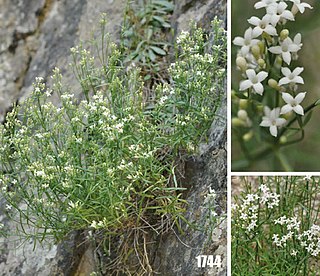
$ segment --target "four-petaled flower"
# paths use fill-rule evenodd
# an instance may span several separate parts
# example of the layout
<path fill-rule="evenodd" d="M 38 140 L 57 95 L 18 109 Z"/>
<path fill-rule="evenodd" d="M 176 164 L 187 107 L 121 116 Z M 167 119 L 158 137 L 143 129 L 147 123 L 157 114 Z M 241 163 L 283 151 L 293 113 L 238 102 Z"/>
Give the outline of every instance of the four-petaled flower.
<path fill-rule="evenodd" d="M 297 51 L 301 49 L 300 48 L 297 44 L 295 44 L 289 37 L 285 39 L 280 43 L 280 46 L 274 46 L 269 48 L 269 51 L 272 53 L 276 54 L 280 54 L 285 62 L 289 65 L 290 65 L 291 61 L 291 53 L 297 53 Z"/>
<path fill-rule="evenodd" d="M 246 72 L 248 79 L 241 82 L 240 85 L 240 89 L 238 90 L 242 91 L 252 87 L 254 91 L 255 92 L 260 95 L 262 95 L 263 94 L 264 88 L 261 82 L 267 78 L 268 74 L 267 72 L 262 71 L 257 74 L 256 73 L 253 69 L 247 69 Z"/>
<path fill-rule="evenodd" d="M 301 74 L 304 69 L 303 67 L 298 67 L 296 68 L 291 72 L 290 68 L 284 67 L 280 69 L 282 70 L 281 71 L 284 76 L 284 77 L 279 80 L 279 84 L 280 86 L 283 85 L 293 83 L 291 84 L 296 84 L 296 83 L 300 84 L 304 84 L 304 80 L 303 79 L 299 74 Z"/>
<path fill-rule="evenodd" d="M 234 44 L 238 46 L 242 46 L 241 51 L 244 55 L 248 54 L 251 47 L 259 42 L 259 40 L 253 38 L 258 37 L 253 35 L 253 30 L 251 27 L 247 29 L 244 34 L 244 38 L 240 37 L 236 37 L 233 41 Z"/>
<path fill-rule="evenodd" d="M 289 0 L 294 3 L 293 7 L 296 7 L 297 11 L 298 9 L 300 13 L 304 13 L 305 9 L 305 8 L 309 8 L 312 9 L 312 6 L 310 4 L 306 3 L 301 3 L 301 0 Z"/>
<path fill-rule="evenodd" d="M 269 130 L 272 136 L 276 137 L 278 132 L 277 127 L 279 127 L 285 124 L 286 122 L 287 121 L 283 118 L 279 118 L 280 114 L 280 108 L 275 108 L 271 110 L 270 109 L 269 107 L 265 106 L 264 109 L 265 116 L 262 119 L 262 123 L 261 121 L 260 126 L 265 127 L 269 127 Z"/>
<path fill-rule="evenodd" d="M 291 11 L 286 10 L 286 9 L 288 5 L 284 2 L 279 2 L 281 3 L 275 3 L 266 7 L 267 13 L 271 15 L 271 24 L 275 26 L 279 21 L 282 22 L 283 20 L 287 20 L 294 21 L 294 16 Z"/>
<path fill-rule="evenodd" d="M 254 5 L 255 10 L 256 9 L 258 9 L 270 6 L 277 3 L 279 1 L 277 0 L 262 0 L 258 2 Z"/>
<path fill-rule="evenodd" d="M 304 115 L 304 111 L 302 106 L 300 104 L 303 100 L 305 97 L 306 92 L 300 92 L 295 98 L 291 95 L 288 93 L 282 93 L 282 96 L 283 100 L 288 104 L 284 105 L 281 109 L 281 113 L 279 114 L 285 114 L 292 111 L 292 110 L 296 113 L 300 115 Z"/>
<path fill-rule="evenodd" d="M 277 32 L 275 27 L 272 25 L 271 24 L 271 16 L 270 14 L 266 14 L 262 19 L 260 19 L 257 17 L 253 16 L 249 19 L 248 20 L 249 23 L 255 26 L 253 30 L 253 36 L 258 36 L 262 34 L 264 32 L 272 36 L 277 36 Z"/>

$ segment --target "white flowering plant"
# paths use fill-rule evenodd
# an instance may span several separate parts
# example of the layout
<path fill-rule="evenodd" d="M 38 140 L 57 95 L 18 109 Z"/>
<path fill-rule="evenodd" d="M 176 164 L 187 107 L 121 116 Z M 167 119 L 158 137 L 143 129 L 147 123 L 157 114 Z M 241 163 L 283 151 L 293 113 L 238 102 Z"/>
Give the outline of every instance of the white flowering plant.
<path fill-rule="evenodd" d="M 53 71 L 51 87 L 47 85 L 43 78 L 37 78 L 31 95 L 22 103 L 13 107 L 13 111 L 8 113 L 4 124 L 0 126 L 0 192 L 6 201 L 7 217 L 18 222 L 17 233 L 25 240 L 32 240 L 36 243 L 52 238 L 56 241 L 60 241 L 73 231 L 90 231 L 92 237 L 99 237 L 106 248 L 118 250 L 117 267 L 121 267 L 128 259 L 133 247 L 142 260 L 146 260 L 146 234 L 159 235 L 185 221 L 184 214 L 187 203 L 183 196 L 183 159 L 188 155 L 197 153 L 199 143 L 205 141 L 206 134 L 220 104 L 226 76 L 226 35 L 219 20 L 213 22 L 213 39 L 201 29 L 195 28 L 179 37 L 176 49 L 176 62 L 169 67 L 172 77 L 164 83 L 156 85 L 156 98 L 153 106 L 146 102 L 143 93 L 143 83 L 139 68 L 132 66 L 126 69 L 123 65 L 123 54 L 107 35 L 102 35 L 103 42 L 89 44 L 99 52 L 80 46 L 71 49 L 73 60 L 72 68 L 79 83 L 80 92 L 71 90 L 63 81 L 63 77 L 58 67 Z M 111 241 L 116 236 L 123 242 L 115 249 Z M 142 261 L 143 270 L 150 269 L 150 264 L 146 261 Z M 54 97 L 58 97 L 58 103 L 54 104 Z M 97 45 L 105 45 L 101 50 Z M 106 22 L 102 19 L 102 28 Z M 1 227 L 0 233 L 6 230 Z"/>
<path fill-rule="evenodd" d="M 319 218 L 320 204 L 318 195 L 320 179 L 316 177 L 273 177 L 243 177 L 238 184 L 243 192 L 234 196 L 232 207 L 232 271 L 237 275 L 256 275 L 260 274 L 267 275 L 310 275 L 319 270 L 320 250 L 320 222 Z"/>
<path fill-rule="evenodd" d="M 303 140 L 305 136 L 305 126 L 309 121 L 313 110 L 320 102 L 316 101 L 307 107 L 303 103 L 307 93 L 301 87 L 304 83 L 304 68 L 298 65 L 298 54 L 302 47 L 302 35 L 287 28 L 287 23 L 295 21 L 297 16 L 304 13 L 308 9 L 312 9 L 311 5 L 299 0 L 288 0 L 284 1 L 272 0 L 262 0 L 255 3 L 254 8 L 261 13 L 261 17 L 253 16 L 247 20 L 250 25 L 246 30 L 243 37 L 238 36 L 233 39 L 233 45 L 237 49 L 236 66 L 240 74 L 240 83 L 233 83 L 232 98 L 232 135 L 237 144 L 237 148 L 242 152 L 241 159 L 233 160 L 233 170 L 247 170 L 253 163 L 270 155 L 275 157 L 272 170 L 281 171 L 292 171 L 290 164 L 281 150 L 283 147 L 297 143 Z"/>

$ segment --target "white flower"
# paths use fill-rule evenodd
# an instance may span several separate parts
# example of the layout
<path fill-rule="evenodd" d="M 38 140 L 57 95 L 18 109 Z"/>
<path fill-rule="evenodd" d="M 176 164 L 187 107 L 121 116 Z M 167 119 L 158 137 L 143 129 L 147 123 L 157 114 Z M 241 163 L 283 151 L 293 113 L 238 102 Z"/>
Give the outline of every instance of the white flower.
<path fill-rule="evenodd" d="M 253 35 L 253 29 L 250 27 L 245 31 L 243 39 L 242 37 L 235 37 L 233 41 L 233 44 L 243 47 L 241 49 L 241 53 L 244 55 L 248 54 L 251 47 L 259 42 L 259 40 L 258 39 L 254 39 L 254 38 L 258 37 Z"/>
<path fill-rule="evenodd" d="M 295 7 L 298 11 L 299 10 L 300 13 L 304 13 L 305 9 L 305 8 L 309 8 L 312 9 L 312 6 L 310 4 L 306 3 L 301 3 L 301 0 L 291 0 L 289 1 L 293 2 L 294 6 L 293 4 L 293 10 Z"/>
<path fill-rule="evenodd" d="M 298 49 L 299 51 L 300 49 L 298 45 L 296 45 L 289 37 L 285 39 L 280 44 L 280 46 L 274 46 L 269 48 L 269 51 L 272 53 L 281 55 L 284 61 L 289 65 L 290 65 L 291 61 L 291 53 L 297 53 Z"/>
<path fill-rule="evenodd" d="M 290 68 L 284 67 L 280 69 L 282 73 L 285 77 L 284 77 L 279 80 L 279 86 L 291 83 L 305 84 L 303 78 L 298 75 L 305 69 L 302 67 L 298 67 L 296 68 L 291 72 Z"/>
<path fill-rule="evenodd" d="M 36 170 L 35 175 L 41 177 L 45 177 L 46 176 L 45 172 L 41 170 L 42 171 L 37 171 Z"/>
<path fill-rule="evenodd" d="M 262 119 L 262 123 L 261 121 L 260 126 L 265 127 L 269 127 L 269 130 L 272 136 L 276 137 L 277 135 L 277 127 L 282 125 L 285 124 L 286 120 L 283 118 L 279 118 L 280 114 L 280 108 L 275 108 L 272 110 L 270 110 L 270 108 L 266 106 L 265 105 L 264 110 L 265 115 Z"/>
<path fill-rule="evenodd" d="M 249 19 L 248 20 L 249 23 L 255 26 L 253 30 L 252 35 L 256 37 L 260 35 L 264 32 L 272 36 L 277 36 L 277 32 L 275 27 L 272 25 L 271 24 L 271 16 L 270 14 L 266 14 L 262 19 L 260 19 L 257 17 L 253 16 Z"/>
<path fill-rule="evenodd" d="M 277 0 L 262 0 L 258 2 L 254 5 L 255 9 L 258 9 L 271 6 L 272 5 L 277 3 L 279 1 Z"/>
<path fill-rule="evenodd" d="M 278 3 L 275 3 L 271 5 L 267 6 L 267 14 L 270 14 L 271 16 L 271 23 L 274 27 L 279 21 L 288 20 L 294 21 L 294 16 L 291 11 L 286 10 L 287 6 L 288 6 L 286 3 L 282 2 Z"/>
<path fill-rule="evenodd" d="M 50 97 L 52 94 L 52 90 L 46 90 L 45 94 L 46 94 L 47 97 Z"/>
<path fill-rule="evenodd" d="M 296 256 L 298 252 L 296 250 L 292 250 L 290 254 L 292 256 Z"/>
<path fill-rule="evenodd" d="M 91 227 L 96 229 L 97 227 L 97 222 L 94 220 L 93 220 L 90 226 Z"/>
<path fill-rule="evenodd" d="M 168 98 L 168 96 L 164 95 L 166 96 L 161 97 L 159 101 L 159 104 L 162 105 L 163 105 Z"/>
<path fill-rule="evenodd" d="M 284 105 L 281 109 L 281 113 L 279 114 L 285 114 L 293 110 L 296 113 L 300 115 L 304 115 L 304 111 L 302 106 L 300 104 L 303 100 L 305 97 L 306 92 L 300 92 L 294 99 L 293 96 L 288 93 L 282 93 L 282 96 L 283 100 L 288 104 Z"/>
<path fill-rule="evenodd" d="M 300 50 L 303 44 L 301 42 L 301 34 L 299 33 L 297 33 L 294 38 L 293 41 L 293 43 L 299 47 Z M 298 59 L 298 55 L 297 52 L 292 52 L 292 58 L 293 60 L 297 60 Z"/>
<path fill-rule="evenodd" d="M 264 86 L 260 83 L 267 78 L 268 74 L 267 72 L 262 71 L 257 74 L 256 73 L 253 69 L 248 69 L 247 71 L 246 69 L 246 74 L 248 78 L 248 79 L 241 82 L 240 85 L 240 89 L 238 90 L 242 91 L 252 87 L 255 92 L 260 95 L 262 95 L 264 90 Z"/>

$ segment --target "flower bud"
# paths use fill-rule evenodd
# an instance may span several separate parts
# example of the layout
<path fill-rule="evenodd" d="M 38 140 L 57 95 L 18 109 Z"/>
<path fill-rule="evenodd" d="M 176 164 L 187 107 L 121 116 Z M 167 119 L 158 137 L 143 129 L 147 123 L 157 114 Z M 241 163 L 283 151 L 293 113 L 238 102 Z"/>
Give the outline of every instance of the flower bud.
<path fill-rule="evenodd" d="M 264 60 L 265 59 L 260 58 L 259 57 L 258 62 L 259 67 L 263 69 L 263 67 L 264 69 L 266 64 Z"/>
<path fill-rule="evenodd" d="M 279 140 L 280 144 L 285 144 L 287 141 L 287 137 L 285 136 L 281 136 Z"/>
<path fill-rule="evenodd" d="M 280 55 L 278 55 L 275 60 L 275 64 L 274 62 L 276 68 L 280 69 L 282 65 L 283 60 L 282 59 Z"/>
<path fill-rule="evenodd" d="M 260 53 L 264 53 L 265 51 L 265 45 L 263 41 L 260 41 L 256 44 L 258 45 L 260 49 Z"/>
<path fill-rule="evenodd" d="M 260 48 L 258 45 L 255 45 L 251 47 L 251 51 L 253 55 L 256 59 L 257 61 L 260 57 L 260 53 L 261 55 Z"/>
<path fill-rule="evenodd" d="M 248 141 L 252 139 L 250 138 L 252 138 L 254 133 L 252 132 L 254 131 L 249 131 L 248 133 L 244 134 L 242 138 L 243 138 L 244 141 Z"/>
<path fill-rule="evenodd" d="M 297 6 L 294 4 L 292 7 L 291 11 L 293 15 L 296 15 L 298 12 L 299 11 Z"/>
<path fill-rule="evenodd" d="M 237 99 L 238 97 L 236 95 L 236 91 L 232 89 L 231 91 L 231 95 L 232 99 Z"/>
<path fill-rule="evenodd" d="M 243 72 L 245 72 L 247 68 L 247 64 L 246 59 L 240 56 L 239 55 L 236 59 L 236 64 L 240 69 Z"/>
<path fill-rule="evenodd" d="M 242 120 L 236 117 L 232 118 L 232 119 L 231 123 L 233 127 L 241 127 L 245 126 L 245 122 Z"/>
<path fill-rule="evenodd" d="M 246 121 L 246 120 L 248 117 L 247 112 L 244 110 L 240 109 L 237 114 L 238 118 L 244 121 Z"/>
<path fill-rule="evenodd" d="M 289 35 L 289 30 L 287 29 L 283 29 L 280 33 L 280 38 L 282 41 L 286 39 Z"/>
<path fill-rule="evenodd" d="M 287 120 L 291 119 L 289 118 L 292 117 L 293 113 L 291 110 L 290 112 L 283 114 L 282 113 L 282 117 L 286 119 Z"/>
<path fill-rule="evenodd" d="M 260 104 L 260 105 L 257 106 L 257 111 L 260 113 L 262 113 L 264 109 L 264 106 Z"/>
<path fill-rule="evenodd" d="M 269 79 L 268 81 L 268 85 L 272 88 L 278 90 L 279 90 L 280 87 L 279 86 L 277 81 L 273 79 Z"/>
<path fill-rule="evenodd" d="M 240 109 L 246 109 L 248 106 L 248 100 L 246 99 L 240 99 L 239 101 L 239 105 Z"/>

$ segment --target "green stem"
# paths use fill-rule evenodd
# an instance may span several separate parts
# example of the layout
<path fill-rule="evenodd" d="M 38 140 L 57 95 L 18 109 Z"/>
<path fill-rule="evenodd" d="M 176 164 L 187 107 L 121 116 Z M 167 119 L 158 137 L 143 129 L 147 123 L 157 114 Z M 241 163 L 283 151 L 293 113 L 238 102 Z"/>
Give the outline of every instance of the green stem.
<path fill-rule="evenodd" d="M 277 151 L 276 150 L 275 155 L 280 163 L 280 164 L 285 171 L 288 172 L 292 171 L 292 169 L 286 157 L 281 152 Z"/>

